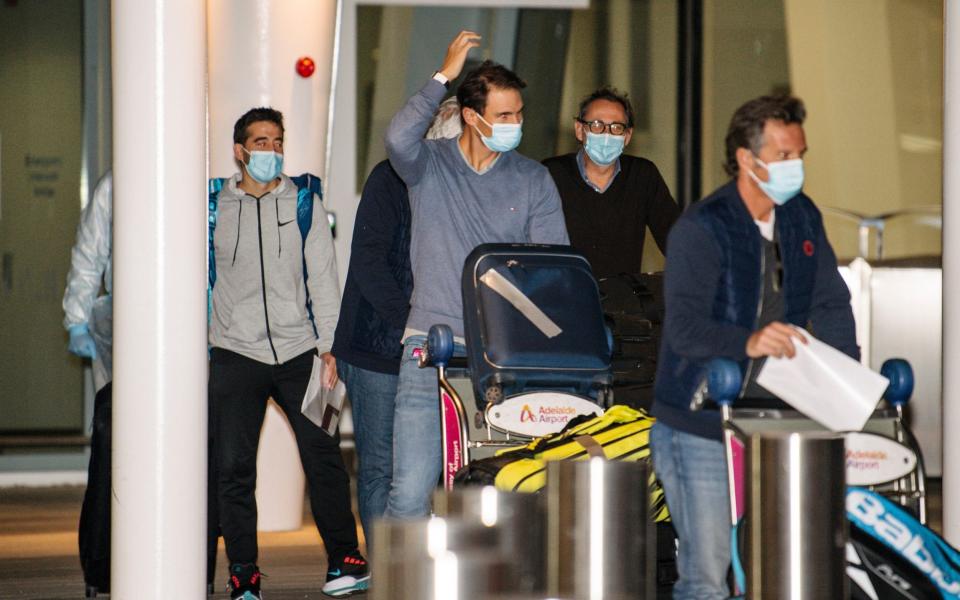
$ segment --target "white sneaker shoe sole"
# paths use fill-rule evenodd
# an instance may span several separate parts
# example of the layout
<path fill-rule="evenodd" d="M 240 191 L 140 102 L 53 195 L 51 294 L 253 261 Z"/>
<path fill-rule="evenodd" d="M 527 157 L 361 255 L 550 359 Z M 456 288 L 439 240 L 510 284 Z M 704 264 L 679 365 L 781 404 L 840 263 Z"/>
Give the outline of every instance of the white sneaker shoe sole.
<path fill-rule="evenodd" d="M 358 578 L 351 576 L 343 576 L 328 582 L 323 586 L 322 591 L 324 594 L 332 597 L 344 597 L 354 594 L 366 592 L 369 586 L 370 575 L 368 575 Z"/>

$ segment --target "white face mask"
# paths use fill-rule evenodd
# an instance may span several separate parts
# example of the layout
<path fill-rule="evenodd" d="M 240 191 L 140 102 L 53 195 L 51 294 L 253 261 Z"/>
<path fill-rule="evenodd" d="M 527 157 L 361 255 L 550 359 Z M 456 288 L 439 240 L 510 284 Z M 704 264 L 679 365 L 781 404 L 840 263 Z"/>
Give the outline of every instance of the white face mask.
<path fill-rule="evenodd" d="M 244 148 L 242 149 L 249 154 L 250 158 L 249 162 L 245 165 L 247 172 L 254 180 L 264 184 L 269 183 L 279 176 L 282 170 L 283 160 L 283 155 L 273 151 L 249 151 Z"/>
<path fill-rule="evenodd" d="M 770 181 L 764 182 L 752 171 L 747 172 L 753 178 L 768 197 L 778 206 L 782 205 L 797 195 L 803 187 L 804 179 L 803 159 L 796 159 L 786 160 L 769 163 L 765 163 L 755 156 L 756 163 L 768 171 Z"/>
<path fill-rule="evenodd" d="M 501 123 L 493 124 L 488 123 L 478 112 L 477 117 L 492 129 L 492 135 L 489 137 L 484 136 L 476 126 L 474 127 L 480 136 L 484 144 L 491 150 L 495 152 L 507 152 L 516 148 L 519 144 L 522 138 L 522 123 L 510 124 L 505 124 Z"/>

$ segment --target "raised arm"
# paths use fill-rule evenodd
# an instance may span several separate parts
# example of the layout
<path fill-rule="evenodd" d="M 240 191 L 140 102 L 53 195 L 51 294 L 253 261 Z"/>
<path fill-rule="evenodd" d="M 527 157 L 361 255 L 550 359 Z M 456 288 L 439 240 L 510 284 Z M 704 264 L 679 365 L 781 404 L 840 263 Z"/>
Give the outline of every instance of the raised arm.
<path fill-rule="evenodd" d="M 386 150 L 392 166 L 408 186 L 416 185 L 423 173 L 428 160 L 424 148 L 424 136 L 428 129 L 446 90 L 445 84 L 432 77 L 396 114 L 390 122 L 385 137 Z M 452 81 L 458 77 L 463 68 L 469 50 L 479 45 L 480 35 L 469 31 L 461 31 L 448 47 L 442 68 L 437 72 L 447 81 Z"/>

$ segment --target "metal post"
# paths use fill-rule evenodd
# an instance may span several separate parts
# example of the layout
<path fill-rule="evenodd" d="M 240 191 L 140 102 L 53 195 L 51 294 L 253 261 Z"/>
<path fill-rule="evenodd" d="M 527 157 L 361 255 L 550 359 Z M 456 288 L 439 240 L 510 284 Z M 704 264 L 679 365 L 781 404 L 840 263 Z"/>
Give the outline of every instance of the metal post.
<path fill-rule="evenodd" d="M 206 189 L 205 104 L 206 32 L 205 3 L 194 0 L 114 0 L 112 6 L 114 174 L 114 333 L 112 597 L 146 599 L 205 598 L 206 455 L 207 439 L 206 375 Z"/>
<path fill-rule="evenodd" d="M 960 298 L 960 239 L 955 234 L 960 231 L 960 171 L 951 167 L 960 157 L 960 2 L 944 2 L 944 99 L 943 206 L 943 297 L 947 300 Z M 960 545 L 960 436 L 955 435 L 960 427 L 960 303 L 946 300 L 943 304 L 943 417 L 942 421 L 943 435 L 943 526 L 945 538 L 954 545 Z"/>
<path fill-rule="evenodd" d="M 628 598 L 654 598 L 654 533 L 648 510 L 647 465 L 642 462 L 609 461 L 596 457 L 585 461 L 555 461 L 547 464 L 547 546 L 545 550 L 547 565 L 547 592 L 552 596 L 562 595 L 587 600 L 624 600 Z"/>
<path fill-rule="evenodd" d="M 750 474 L 746 506 L 746 565 L 748 599 L 827 600 L 850 597 L 844 569 L 845 544 L 848 538 L 844 507 L 844 438 L 839 434 L 816 432 L 763 432 L 752 435 L 748 444 L 746 472 Z"/>
<path fill-rule="evenodd" d="M 700 199 L 701 185 L 702 88 L 703 42 L 703 0 L 680 0 L 678 7 L 678 63 L 677 128 L 678 141 L 677 152 L 677 200 L 682 209 Z"/>

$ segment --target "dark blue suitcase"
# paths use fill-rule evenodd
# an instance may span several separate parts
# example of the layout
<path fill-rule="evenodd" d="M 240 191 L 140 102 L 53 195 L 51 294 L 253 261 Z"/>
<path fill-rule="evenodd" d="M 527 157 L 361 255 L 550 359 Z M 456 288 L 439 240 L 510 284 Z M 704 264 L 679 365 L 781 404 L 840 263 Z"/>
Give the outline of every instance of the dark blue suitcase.
<path fill-rule="evenodd" d="M 569 246 L 528 244 L 485 244 L 474 249 L 465 262 L 462 278 L 464 321 L 468 362 L 475 388 L 478 408 L 485 409 L 488 403 L 498 403 L 505 398 L 524 392 L 548 390 L 568 392 L 587 397 L 605 406 L 612 383 L 610 338 L 604 322 L 597 285 L 587 260 Z"/>

